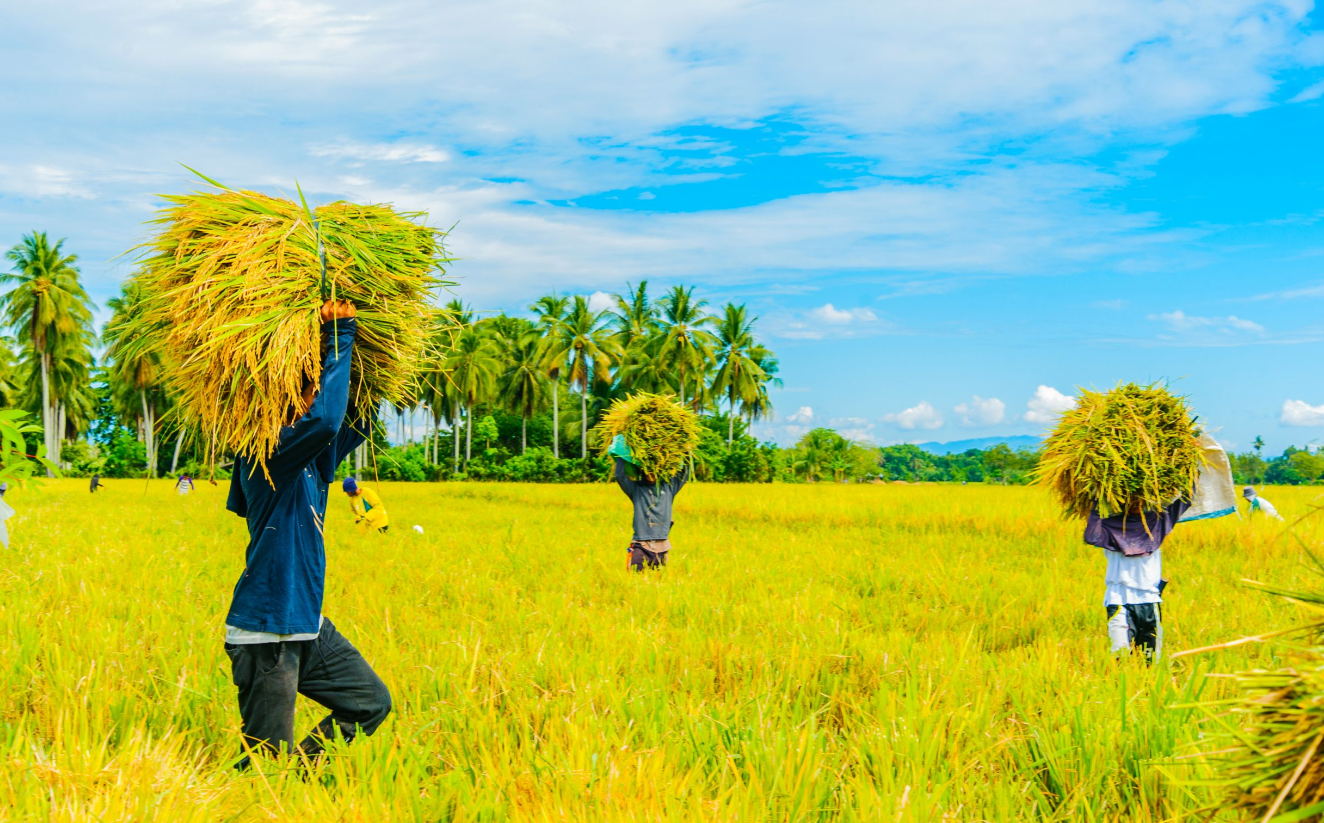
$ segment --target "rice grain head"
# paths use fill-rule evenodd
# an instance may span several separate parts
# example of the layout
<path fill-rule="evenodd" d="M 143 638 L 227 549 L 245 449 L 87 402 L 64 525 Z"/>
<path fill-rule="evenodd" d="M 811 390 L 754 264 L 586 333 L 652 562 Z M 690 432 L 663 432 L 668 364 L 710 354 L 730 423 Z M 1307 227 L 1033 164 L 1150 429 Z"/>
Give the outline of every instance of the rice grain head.
<path fill-rule="evenodd" d="M 1076 406 L 1063 413 L 1042 446 L 1034 481 L 1050 489 L 1068 517 L 1086 518 L 1096 507 L 1101 516 L 1162 509 L 1179 496 L 1191 494 L 1204 460 L 1195 419 L 1184 400 L 1160 384 L 1140 385 L 1132 383 L 1104 392 L 1081 389 Z"/>
<path fill-rule="evenodd" d="M 634 459 L 644 473 L 660 480 L 669 479 L 682 470 L 689 461 L 699 441 L 699 426 L 695 414 L 674 401 L 671 396 L 639 392 L 612 404 L 593 431 L 599 450 L 605 454 L 616 434 L 623 435 Z"/>
<path fill-rule="evenodd" d="M 167 389 L 176 396 L 179 424 L 208 438 L 213 465 L 222 451 L 246 455 L 264 468 L 304 384 L 319 381 L 322 360 L 319 309 L 324 296 L 315 217 L 326 252 L 326 297 L 350 301 L 356 306 L 358 330 L 351 363 L 350 413 L 362 420 L 384 400 L 398 405 L 409 404 L 429 330 L 438 317 L 430 302 L 439 288 L 453 284 L 445 279 L 445 232 L 424 226 L 425 214 L 396 212 L 388 205 L 360 205 L 337 201 L 311 210 L 292 201 L 248 191 L 233 191 L 211 181 L 220 190 L 163 196 L 167 205 L 152 223 L 159 233 L 138 248 L 145 256 L 134 279 L 143 293 L 144 308 L 124 334 L 138 350 L 158 352 L 164 364 Z"/>

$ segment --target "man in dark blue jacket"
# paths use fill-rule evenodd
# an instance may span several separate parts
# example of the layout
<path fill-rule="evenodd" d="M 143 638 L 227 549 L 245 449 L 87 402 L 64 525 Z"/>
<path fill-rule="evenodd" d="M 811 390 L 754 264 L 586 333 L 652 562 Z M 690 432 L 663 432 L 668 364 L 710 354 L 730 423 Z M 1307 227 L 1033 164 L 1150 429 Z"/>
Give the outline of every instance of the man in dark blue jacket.
<path fill-rule="evenodd" d="M 345 740 L 375 731 L 392 708 L 388 689 L 363 657 L 321 613 L 326 569 L 322 530 L 330 485 L 338 464 L 362 442 L 372 421 L 347 422 L 351 355 L 356 331 L 355 308 L 348 301 L 328 301 L 321 308 L 323 357 L 320 386 L 309 385 L 280 435 L 278 445 L 266 463 L 266 474 L 251 458 L 236 458 L 227 508 L 246 519 L 250 536 L 244 572 L 238 581 L 226 620 L 226 651 L 231 660 L 246 747 L 278 751 L 292 751 L 296 694 L 303 694 L 331 710 L 297 749 L 306 757 L 320 755 L 325 742 L 338 734 Z M 250 760 L 245 756 L 236 767 L 247 768 Z"/>

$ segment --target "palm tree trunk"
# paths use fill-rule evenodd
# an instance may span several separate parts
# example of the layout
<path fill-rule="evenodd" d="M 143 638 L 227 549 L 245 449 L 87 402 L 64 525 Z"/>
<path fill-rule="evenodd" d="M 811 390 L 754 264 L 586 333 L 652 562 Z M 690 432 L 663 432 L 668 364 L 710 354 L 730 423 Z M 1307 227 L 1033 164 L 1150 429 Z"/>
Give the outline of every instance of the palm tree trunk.
<path fill-rule="evenodd" d="M 65 437 L 67 409 L 63 403 L 57 403 L 56 426 L 55 425 L 56 464 L 62 468 L 69 468 L 62 459 L 62 448 Z"/>
<path fill-rule="evenodd" d="M 553 392 L 553 431 L 552 435 L 554 458 L 559 459 L 559 404 L 558 399 L 559 373 L 552 380 Z"/>
<path fill-rule="evenodd" d="M 155 477 L 156 462 L 154 451 L 154 421 L 153 410 L 147 400 L 147 394 L 145 389 L 140 389 L 140 398 L 142 403 L 144 427 L 144 440 L 146 456 L 146 465 L 148 477 Z"/>
<path fill-rule="evenodd" d="M 452 436 L 454 447 L 454 471 L 459 472 L 460 454 L 459 450 L 460 436 L 459 428 L 461 423 L 458 410 L 454 403 L 452 406 Z"/>
<path fill-rule="evenodd" d="M 42 421 L 44 441 L 47 459 L 58 460 L 58 455 L 52 455 L 52 443 L 53 423 L 50 405 L 50 377 L 51 357 L 49 352 L 43 350 L 40 358 L 42 386 Z M 48 478 L 53 476 L 51 470 L 47 469 Z"/>
<path fill-rule="evenodd" d="M 585 386 L 581 396 L 581 459 L 587 459 L 587 386 Z"/>
<path fill-rule="evenodd" d="M 177 436 L 171 463 L 170 472 L 172 475 L 176 472 L 184 434 L 182 427 Z"/>
<path fill-rule="evenodd" d="M 527 453 L 527 426 L 528 418 L 522 415 L 521 442 L 521 456 Z"/>
<path fill-rule="evenodd" d="M 465 460 L 466 466 L 471 460 L 472 430 L 473 426 L 472 415 L 472 404 L 467 404 L 465 416 L 466 424 L 466 429 Z"/>
<path fill-rule="evenodd" d="M 735 404 L 734 389 L 729 394 L 729 402 L 730 406 L 729 410 L 728 431 L 728 449 L 730 449 L 733 443 L 735 408 Z"/>

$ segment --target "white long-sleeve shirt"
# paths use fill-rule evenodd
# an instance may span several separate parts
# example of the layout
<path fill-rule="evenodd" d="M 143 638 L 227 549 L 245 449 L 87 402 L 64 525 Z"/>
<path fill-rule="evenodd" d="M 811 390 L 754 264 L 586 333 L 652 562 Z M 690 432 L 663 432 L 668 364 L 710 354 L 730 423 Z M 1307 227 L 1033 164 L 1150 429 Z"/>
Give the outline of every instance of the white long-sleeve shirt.
<path fill-rule="evenodd" d="M 1283 521 L 1282 517 L 1271 503 L 1262 497 L 1257 495 L 1249 499 L 1252 514 L 1256 511 L 1263 511 L 1267 516 Z"/>
<path fill-rule="evenodd" d="M 1116 551 L 1104 551 L 1106 562 L 1104 606 L 1119 606 L 1162 602 L 1159 587 L 1162 577 L 1161 548 L 1149 554 L 1128 556 Z"/>

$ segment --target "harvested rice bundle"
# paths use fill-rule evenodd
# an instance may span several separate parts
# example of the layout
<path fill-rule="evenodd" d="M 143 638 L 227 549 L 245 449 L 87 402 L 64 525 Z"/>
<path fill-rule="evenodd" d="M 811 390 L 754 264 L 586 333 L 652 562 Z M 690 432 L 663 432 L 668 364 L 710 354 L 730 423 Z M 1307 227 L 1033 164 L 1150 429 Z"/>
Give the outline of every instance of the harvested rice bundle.
<path fill-rule="evenodd" d="M 593 431 L 602 452 L 606 453 L 617 435 L 622 435 L 630 451 L 631 459 L 647 475 L 662 481 L 673 477 L 686 466 L 699 442 L 699 426 L 694 413 L 675 402 L 670 396 L 641 392 L 613 403 Z"/>
<path fill-rule="evenodd" d="M 1217 750 L 1208 757 L 1219 769 L 1213 785 L 1221 785 L 1227 794 L 1220 807 L 1240 812 L 1243 819 L 1265 821 L 1318 820 L 1324 813 L 1324 649 L 1318 645 L 1324 628 L 1324 591 L 1291 591 L 1253 582 L 1254 587 L 1296 602 L 1315 615 L 1313 620 L 1294 628 L 1180 653 L 1182 657 L 1282 635 L 1303 634 L 1312 645 L 1286 645 L 1283 649 L 1291 664 L 1281 669 L 1243 672 L 1230 676 L 1241 693 L 1239 697 L 1200 704 L 1213 720 L 1222 724 L 1226 731 L 1206 741 Z"/>
<path fill-rule="evenodd" d="M 321 367 L 318 308 L 325 298 L 348 300 L 356 305 L 358 330 L 352 363 L 350 411 L 366 415 L 384 400 L 400 405 L 408 402 L 434 311 L 429 305 L 447 264 L 443 232 L 423 225 L 423 213 L 398 213 L 389 206 L 334 202 L 316 209 L 254 192 L 230 190 L 208 179 L 221 191 L 165 196 L 168 205 L 154 222 L 160 234 L 142 246 L 146 256 L 135 279 L 143 299 L 142 311 L 121 334 L 142 350 L 159 352 L 165 362 L 167 386 L 177 397 L 180 423 L 209 439 L 213 456 L 217 447 L 253 458 L 264 467 L 305 381 L 318 381 Z M 319 253 L 319 235 L 325 256 L 325 275 Z"/>
<path fill-rule="evenodd" d="M 1144 385 L 1125 384 L 1105 393 L 1082 389 L 1075 408 L 1065 411 L 1042 447 L 1034 482 L 1048 487 L 1060 502 L 1067 516 L 1085 518 L 1096 506 L 1102 516 L 1161 509 L 1194 488 L 1203 459 L 1198 429 L 1185 401 L 1158 384 Z"/>

